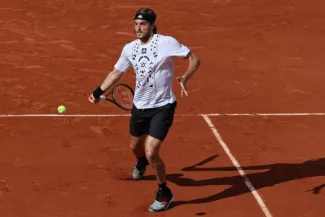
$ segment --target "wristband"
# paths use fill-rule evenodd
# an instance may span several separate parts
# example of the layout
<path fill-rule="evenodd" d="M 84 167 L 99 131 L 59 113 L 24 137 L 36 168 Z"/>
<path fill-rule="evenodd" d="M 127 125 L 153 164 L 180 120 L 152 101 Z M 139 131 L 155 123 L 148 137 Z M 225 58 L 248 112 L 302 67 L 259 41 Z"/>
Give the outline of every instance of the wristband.
<path fill-rule="evenodd" d="M 100 85 L 93 93 L 94 98 L 97 99 L 105 92 L 100 88 Z"/>

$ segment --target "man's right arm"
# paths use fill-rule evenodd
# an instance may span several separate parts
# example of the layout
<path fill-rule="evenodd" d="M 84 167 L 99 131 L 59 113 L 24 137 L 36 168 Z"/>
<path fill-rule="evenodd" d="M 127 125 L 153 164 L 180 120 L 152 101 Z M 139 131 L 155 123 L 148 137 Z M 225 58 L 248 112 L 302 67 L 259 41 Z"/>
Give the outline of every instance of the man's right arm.
<path fill-rule="evenodd" d="M 108 89 L 114 85 L 122 76 L 124 72 L 117 70 L 115 67 L 107 76 L 102 83 L 88 98 L 91 103 L 97 103 L 100 99 L 99 97 Z"/>
<path fill-rule="evenodd" d="M 128 69 L 131 65 L 131 63 L 128 59 L 130 47 L 131 46 L 125 45 L 123 49 L 120 57 L 116 64 L 115 63 L 114 68 L 108 75 L 102 83 L 92 94 L 89 98 L 89 101 L 93 103 L 97 103 L 100 99 L 99 98 L 104 92 L 115 84 L 122 76 Z"/>
<path fill-rule="evenodd" d="M 104 92 L 112 86 L 122 77 L 123 73 L 123 72 L 118 70 L 115 68 L 114 67 L 113 71 L 111 71 L 100 86 L 100 87 Z"/>

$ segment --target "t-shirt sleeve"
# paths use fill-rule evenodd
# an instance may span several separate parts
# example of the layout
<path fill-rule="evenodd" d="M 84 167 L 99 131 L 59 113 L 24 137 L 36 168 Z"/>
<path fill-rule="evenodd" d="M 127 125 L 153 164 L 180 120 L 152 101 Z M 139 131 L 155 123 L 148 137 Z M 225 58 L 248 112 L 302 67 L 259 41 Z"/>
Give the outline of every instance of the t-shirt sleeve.
<path fill-rule="evenodd" d="M 178 42 L 175 38 L 171 37 L 169 37 L 167 41 L 167 45 L 169 49 L 169 56 L 174 56 L 183 57 L 187 56 L 190 51 L 190 49 L 186 46 Z"/>
<path fill-rule="evenodd" d="M 127 45 L 125 46 L 124 47 L 118 60 L 114 66 L 116 69 L 122 72 L 125 72 L 130 68 L 131 64 L 131 63 L 128 58 L 128 47 Z"/>

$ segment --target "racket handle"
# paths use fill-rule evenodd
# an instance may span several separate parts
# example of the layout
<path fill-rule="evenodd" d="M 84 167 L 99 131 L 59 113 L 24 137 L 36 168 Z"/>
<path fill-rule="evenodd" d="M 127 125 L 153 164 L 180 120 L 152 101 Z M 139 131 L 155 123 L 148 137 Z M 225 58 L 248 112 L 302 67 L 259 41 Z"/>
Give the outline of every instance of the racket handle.
<path fill-rule="evenodd" d="M 100 99 L 105 99 L 107 98 L 103 95 L 100 95 Z"/>

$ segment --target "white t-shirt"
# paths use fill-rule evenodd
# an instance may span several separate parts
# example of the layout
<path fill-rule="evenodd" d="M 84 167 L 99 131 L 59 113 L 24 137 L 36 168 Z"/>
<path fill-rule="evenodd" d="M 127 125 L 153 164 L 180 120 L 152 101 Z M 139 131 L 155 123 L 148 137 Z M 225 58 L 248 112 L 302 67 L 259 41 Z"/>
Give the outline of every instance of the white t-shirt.
<path fill-rule="evenodd" d="M 168 103 L 172 103 L 176 101 L 176 98 L 172 90 L 172 82 L 174 71 L 174 63 L 173 58 L 174 56 L 181 57 L 185 57 L 190 52 L 189 48 L 179 43 L 174 37 L 155 34 L 150 42 L 142 45 L 139 39 L 133 41 L 125 45 L 123 49 L 120 57 L 115 66 L 116 69 L 125 73 L 130 67 L 132 65 L 136 74 L 135 95 L 133 101 L 136 108 L 140 109 L 153 108 L 163 106 Z"/>

